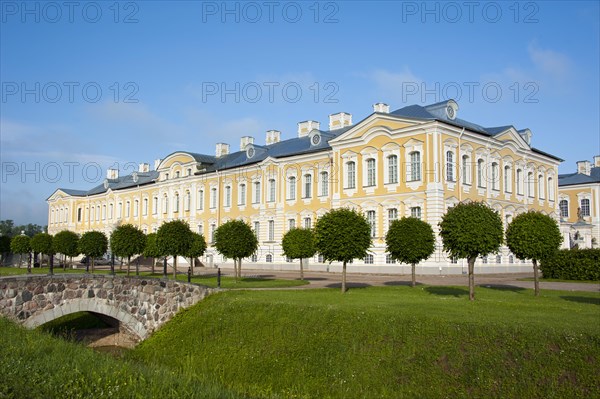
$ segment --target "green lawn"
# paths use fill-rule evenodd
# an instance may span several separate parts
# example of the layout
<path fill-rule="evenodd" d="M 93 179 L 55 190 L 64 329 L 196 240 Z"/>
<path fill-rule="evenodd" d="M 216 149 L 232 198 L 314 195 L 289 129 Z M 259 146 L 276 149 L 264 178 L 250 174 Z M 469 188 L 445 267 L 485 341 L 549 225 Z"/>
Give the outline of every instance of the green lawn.
<path fill-rule="evenodd" d="M 66 385 L 65 397 L 85 397 L 90 391 L 98 398 L 114 384 L 124 389 L 126 380 L 130 391 L 120 391 L 116 397 L 158 397 L 195 397 L 191 387 L 198 387 L 199 394 L 209 392 L 206 397 L 228 397 L 232 392 L 246 397 L 269 398 L 575 398 L 599 398 L 600 387 L 600 293 L 543 291 L 537 299 L 529 289 L 476 288 L 477 301 L 468 302 L 468 291 L 465 287 L 392 286 L 354 289 L 343 295 L 336 289 L 258 291 L 238 290 L 219 293 L 180 313 L 150 338 L 125 355 L 123 360 L 113 359 L 38 332 L 25 332 L 4 321 L 0 325 L 0 350 L 3 371 L 0 375 L 0 398 L 7 389 L 15 397 L 45 397 L 52 387 L 62 394 L 61 383 Z M 48 379 L 49 388 L 39 388 L 23 379 L 24 375 L 38 383 Z"/>
<path fill-rule="evenodd" d="M 221 281 L 221 288 L 239 289 L 252 288 L 284 288 L 310 284 L 305 280 L 287 280 L 266 278 L 250 277 L 244 277 L 236 281 L 234 277 L 222 276 Z M 191 282 L 211 287 L 217 287 L 217 278 L 214 273 L 204 275 L 197 275 L 192 277 Z M 0 267 L 0 277 L 5 276 L 22 275 L 27 274 L 27 268 Z M 55 269 L 54 274 L 85 274 L 85 268 L 77 269 Z M 140 272 L 140 276 L 144 277 L 163 278 L 162 272 L 153 274 L 148 271 Z M 32 268 L 32 274 L 49 274 L 49 268 Z M 187 281 L 187 275 L 183 274 L 178 274 L 177 281 Z M 96 269 L 94 274 L 108 274 L 110 270 Z M 115 274 L 119 276 L 126 276 L 126 270 L 120 271 L 116 267 Z M 131 276 L 135 276 L 135 270 L 132 266 Z M 172 272 L 167 278 L 172 279 Z"/>

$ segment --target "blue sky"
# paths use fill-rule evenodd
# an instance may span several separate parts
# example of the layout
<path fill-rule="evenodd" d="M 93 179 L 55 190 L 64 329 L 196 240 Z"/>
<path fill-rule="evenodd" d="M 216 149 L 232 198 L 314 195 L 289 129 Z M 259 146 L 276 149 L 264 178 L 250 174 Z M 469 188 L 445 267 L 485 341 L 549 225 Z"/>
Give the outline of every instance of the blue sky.
<path fill-rule="evenodd" d="M 2 171 L 0 186 L 0 219 L 13 219 L 17 223 L 47 224 L 46 198 L 58 187 L 87 189 L 101 183 L 108 167 L 118 166 L 123 173 L 132 171 L 132 165 L 161 158 L 178 149 L 213 154 L 216 142 L 227 142 L 237 151 L 241 135 L 255 136 L 258 144 L 265 142 L 265 130 L 280 129 L 283 139 L 295 137 L 298 122 L 314 118 L 326 128 L 331 112 L 352 112 L 355 123 L 371 113 L 374 102 L 387 102 L 393 110 L 409 104 L 429 104 L 452 97 L 460 103 L 459 117 L 486 126 L 512 125 L 533 130 L 533 146 L 563 158 L 561 174 L 575 170 L 575 162 L 600 154 L 600 51 L 599 2 L 325 2 L 171 2 L 151 1 L 129 2 L 25 2 L 1 1 L 0 68 L 2 95 L 0 106 L 0 152 Z"/>

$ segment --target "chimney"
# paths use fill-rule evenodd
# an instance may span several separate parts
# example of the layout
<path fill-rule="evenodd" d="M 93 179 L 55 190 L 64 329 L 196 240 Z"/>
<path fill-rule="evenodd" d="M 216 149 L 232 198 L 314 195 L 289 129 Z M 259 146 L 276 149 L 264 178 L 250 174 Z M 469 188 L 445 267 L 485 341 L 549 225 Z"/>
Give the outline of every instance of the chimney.
<path fill-rule="evenodd" d="M 118 179 L 119 175 L 119 171 L 120 170 L 111 168 L 107 170 L 107 179 L 109 179 L 113 180 Z"/>
<path fill-rule="evenodd" d="M 382 113 L 389 113 L 389 105 L 388 105 L 384 103 L 377 103 L 373 105 L 373 112 Z"/>
<path fill-rule="evenodd" d="M 230 147 L 229 144 L 225 143 L 217 143 L 216 146 L 216 157 L 218 158 L 229 154 Z"/>
<path fill-rule="evenodd" d="M 145 173 L 149 172 L 149 164 L 147 163 L 140 163 L 139 165 L 138 172 L 141 173 Z"/>
<path fill-rule="evenodd" d="M 337 113 L 329 115 L 329 130 L 333 130 L 341 128 L 348 126 L 352 124 L 352 115 L 348 113 L 342 112 Z"/>
<path fill-rule="evenodd" d="M 309 121 L 299 122 L 298 125 L 298 137 L 302 137 L 306 136 L 314 129 L 320 130 L 320 123 L 316 121 L 310 120 Z"/>
<path fill-rule="evenodd" d="M 597 155 L 593 157 L 594 163 L 594 167 L 600 167 L 600 155 Z"/>
<path fill-rule="evenodd" d="M 270 130 L 266 132 L 266 145 L 277 143 L 281 140 L 280 139 L 281 132 L 276 130 Z"/>
<path fill-rule="evenodd" d="M 577 164 L 577 173 L 582 174 L 588 175 L 589 176 L 591 172 L 591 165 L 590 161 L 584 160 L 586 161 L 578 161 Z"/>
<path fill-rule="evenodd" d="M 154 162 L 154 170 L 157 170 L 159 166 L 162 161 L 162 159 L 156 159 Z"/>
<path fill-rule="evenodd" d="M 240 151 L 244 151 L 246 146 L 249 144 L 253 144 L 254 142 L 254 137 L 248 136 L 242 136 L 240 142 Z"/>

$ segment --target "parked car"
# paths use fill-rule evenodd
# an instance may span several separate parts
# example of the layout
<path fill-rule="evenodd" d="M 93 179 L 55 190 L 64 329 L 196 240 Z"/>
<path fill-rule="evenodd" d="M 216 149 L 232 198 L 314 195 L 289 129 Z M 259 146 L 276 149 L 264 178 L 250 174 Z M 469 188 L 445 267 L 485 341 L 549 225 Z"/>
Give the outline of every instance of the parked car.
<path fill-rule="evenodd" d="M 109 265 L 110 263 L 110 259 L 102 258 L 94 258 L 94 265 Z M 85 265 L 88 264 L 89 258 L 88 256 L 85 256 L 78 262 Z"/>

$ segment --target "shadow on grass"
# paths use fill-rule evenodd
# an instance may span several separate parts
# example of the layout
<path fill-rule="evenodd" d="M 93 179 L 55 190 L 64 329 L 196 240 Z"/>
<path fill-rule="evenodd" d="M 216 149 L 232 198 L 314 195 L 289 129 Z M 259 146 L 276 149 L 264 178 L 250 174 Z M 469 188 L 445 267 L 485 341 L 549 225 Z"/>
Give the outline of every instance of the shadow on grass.
<path fill-rule="evenodd" d="M 600 298 L 581 297 L 577 296 L 561 296 L 560 298 L 564 299 L 565 300 L 574 302 L 591 304 L 600 305 Z"/>
<path fill-rule="evenodd" d="M 525 288 L 516 286 L 500 284 L 481 284 L 476 286 L 480 287 L 503 291 L 522 292 L 528 290 Z"/>
<path fill-rule="evenodd" d="M 322 281 L 327 280 L 327 278 L 315 277 L 305 277 L 304 279 L 308 281 Z"/>
<path fill-rule="evenodd" d="M 347 289 L 366 288 L 371 286 L 370 284 L 364 283 L 350 282 L 346 282 L 346 287 Z M 326 285 L 327 288 L 341 288 L 342 285 L 340 281 L 339 283 L 334 283 Z"/>
<path fill-rule="evenodd" d="M 386 286 L 411 286 L 411 281 L 389 281 L 382 283 Z M 416 286 L 418 286 L 425 285 L 416 281 Z"/>
<path fill-rule="evenodd" d="M 454 287 L 438 286 L 430 286 L 425 288 L 428 293 L 436 295 L 453 296 L 458 297 L 464 295 L 468 295 L 469 291 L 466 289 Z"/>

